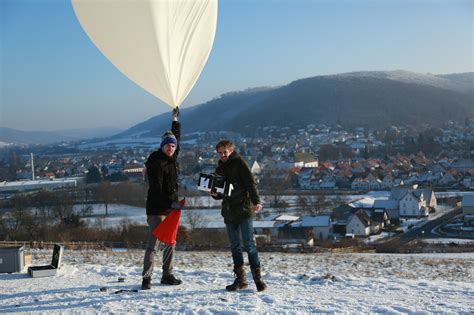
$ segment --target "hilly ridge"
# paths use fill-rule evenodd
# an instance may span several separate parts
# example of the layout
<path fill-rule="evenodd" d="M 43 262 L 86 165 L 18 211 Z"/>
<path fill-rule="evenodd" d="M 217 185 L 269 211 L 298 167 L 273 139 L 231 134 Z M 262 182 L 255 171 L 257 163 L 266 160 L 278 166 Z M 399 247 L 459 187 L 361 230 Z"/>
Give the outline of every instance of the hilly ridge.
<path fill-rule="evenodd" d="M 228 93 L 203 104 L 182 110 L 183 131 L 186 133 L 198 131 L 219 131 L 254 132 L 258 127 L 271 126 L 282 127 L 293 126 L 297 128 L 311 124 L 339 124 L 346 127 L 364 126 L 377 128 L 392 125 L 407 125 L 416 126 L 423 125 L 440 126 L 448 120 L 463 122 L 469 118 L 474 118 L 474 85 L 470 84 L 474 78 L 474 73 L 457 74 L 437 76 L 420 74 L 400 70 L 388 71 L 358 72 L 307 78 L 294 81 L 287 85 L 275 88 L 251 89 L 245 91 Z M 139 133 L 156 136 L 169 127 L 169 113 L 164 113 L 134 127 L 117 136 Z"/>

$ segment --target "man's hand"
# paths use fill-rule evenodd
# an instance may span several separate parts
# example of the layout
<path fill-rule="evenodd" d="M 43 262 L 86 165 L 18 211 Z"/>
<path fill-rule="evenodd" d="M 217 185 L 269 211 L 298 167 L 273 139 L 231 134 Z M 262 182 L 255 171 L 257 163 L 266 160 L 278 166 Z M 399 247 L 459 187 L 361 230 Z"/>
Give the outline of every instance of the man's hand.
<path fill-rule="evenodd" d="M 179 112 L 179 107 L 177 106 L 173 109 L 172 113 L 172 117 L 174 121 L 177 121 L 178 120 Z"/>
<path fill-rule="evenodd" d="M 218 193 L 216 192 L 209 192 L 209 195 L 213 197 L 218 197 Z"/>
<path fill-rule="evenodd" d="M 263 206 L 261 204 L 257 204 L 255 205 L 254 206 L 254 212 L 256 213 L 262 210 Z"/>
<path fill-rule="evenodd" d="M 179 201 L 175 201 L 171 204 L 171 208 L 174 209 L 182 209 L 186 204 L 187 203 L 186 198 L 184 198 Z"/>

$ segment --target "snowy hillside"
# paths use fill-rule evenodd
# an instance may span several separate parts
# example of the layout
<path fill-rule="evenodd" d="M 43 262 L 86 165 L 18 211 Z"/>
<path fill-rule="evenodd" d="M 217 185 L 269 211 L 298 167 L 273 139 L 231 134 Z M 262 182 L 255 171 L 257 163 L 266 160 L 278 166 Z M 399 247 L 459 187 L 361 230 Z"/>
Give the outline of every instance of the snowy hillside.
<path fill-rule="evenodd" d="M 394 71 L 369 71 L 353 72 L 335 75 L 341 77 L 353 76 L 354 77 L 369 77 L 387 79 L 408 83 L 426 85 L 444 89 L 457 91 L 467 93 L 473 93 L 472 81 L 473 73 L 456 74 L 446 75 L 438 75 L 417 73 L 403 70 L 396 70 Z M 460 81 L 459 77 L 465 78 Z"/>
<path fill-rule="evenodd" d="M 237 292 L 226 292 L 224 287 L 232 281 L 230 252 L 177 252 L 175 274 L 183 280 L 183 284 L 176 287 L 159 285 L 160 268 L 155 269 L 154 287 L 148 291 L 118 291 L 139 289 L 143 251 L 95 251 L 83 252 L 66 250 L 58 276 L 51 278 L 30 278 L 26 273 L 0 274 L 0 313 L 193 313 L 206 314 L 221 313 L 230 314 L 253 313 L 317 313 L 321 312 L 352 313 L 428 313 L 471 314 L 474 310 L 474 253 L 460 254 L 428 254 L 406 255 L 368 254 L 307 254 L 261 253 L 265 280 L 268 285 L 268 291 L 257 293 L 253 284 L 247 289 Z M 48 264 L 51 258 L 51 250 L 27 250 L 27 254 L 32 252 L 34 265 Z M 125 282 L 118 282 L 119 277 L 125 278 Z"/>

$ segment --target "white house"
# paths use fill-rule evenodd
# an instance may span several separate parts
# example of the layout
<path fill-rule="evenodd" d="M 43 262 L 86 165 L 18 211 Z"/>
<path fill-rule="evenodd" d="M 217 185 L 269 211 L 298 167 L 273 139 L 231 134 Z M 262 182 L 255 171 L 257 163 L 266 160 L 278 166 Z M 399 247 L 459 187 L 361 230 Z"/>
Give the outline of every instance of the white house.
<path fill-rule="evenodd" d="M 350 217 L 346 226 L 346 233 L 350 233 L 355 235 L 356 236 L 369 236 L 370 234 L 370 229 L 371 221 L 367 214 L 362 210 L 360 209 L 357 211 Z"/>
<path fill-rule="evenodd" d="M 359 178 L 357 178 L 352 182 L 351 187 L 351 189 L 354 190 L 369 190 L 370 186 L 370 184 L 367 180 Z"/>
<path fill-rule="evenodd" d="M 373 190 L 380 190 L 382 187 L 382 182 L 381 180 L 377 178 L 372 178 L 374 179 L 370 179 L 369 184 L 370 189 Z"/>
<path fill-rule="evenodd" d="M 436 209 L 437 205 L 437 199 L 435 193 L 432 189 L 428 188 L 425 188 L 420 190 L 423 194 L 425 201 L 425 206 L 430 207 L 434 209 Z"/>
<path fill-rule="evenodd" d="M 428 216 L 429 212 L 428 208 L 424 206 L 426 205 L 423 193 L 420 193 L 418 197 L 413 191 L 409 191 L 399 200 L 399 206 L 400 216 L 413 217 L 417 217 Z"/>
<path fill-rule="evenodd" d="M 384 189 L 392 189 L 390 188 L 394 187 L 394 178 L 392 174 L 387 174 L 383 179 L 381 184 L 381 188 Z"/>
<path fill-rule="evenodd" d="M 369 235 L 376 234 L 377 234 L 381 231 L 383 227 L 385 222 L 384 217 L 379 215 L 375 215 L 375 211 L 379 212 L 380 211 L 381 211 L 386 214 L 387 214 L 387 220 L 388 218 L 388 213 L 383 209 L 362 209 L 365 213 L 366 214 L 368 219 L 369 219 Z M 375 221 L 374 219 L 374 215 L 376 219 Z"/>
<path fill-rule="evenodd" d="M 295 153 L 294 162 L 294 166 L 300 168 L 305 167 L 309 167 L 314 168 L 318 167 L 318 160 L 312 153 L 306 152 L 297 152 Z"/>
<path fill-rule="evenodd" d="M 283 243 L 298 243 L 312 245 L 315 240 L 326 240 L 332 232 L 331 220 L 329 216 L 325 215 L 323 216 L 305 216 L 297 221 L 292 222 L 279 226 L 278 231 L 278 242 Z"/>
<path fill-rule="evenodd" d="M 312 232 L 313 238 L 319 240 L 327 240 L 332 233 L 331 226 L 331 218 L 327 215 L 322 215 L 318 216 L 303 216 L 299 222 L 292 225 L 295 226 L 299 226 L 303 228 L 311 228 Z"/>
<path fill-rule="evenodd" d="M 390 216 L 387 210 L 385 209 L 373 209 L 371 212 L 371 233 L 374 234 L 380 232 L 386 225 L 390 225 Z"/>
<path fill-rule="evenodd" d="M 261 174 L 262 170 L 262 169 L 258 162 L 256 161 L 252 161 L 250 165 L 251 173 L 257 175 Z"/>

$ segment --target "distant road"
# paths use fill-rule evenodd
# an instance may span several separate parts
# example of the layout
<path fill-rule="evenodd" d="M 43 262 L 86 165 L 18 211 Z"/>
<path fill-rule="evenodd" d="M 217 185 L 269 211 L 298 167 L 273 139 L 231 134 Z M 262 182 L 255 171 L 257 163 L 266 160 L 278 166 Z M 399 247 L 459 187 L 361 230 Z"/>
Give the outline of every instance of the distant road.
<path fill-rule="evenodd" d="M 447 236 L 432 233 L 432 230 L 438 228 L 443 225 L 452 220 L 453 218 L 462 214 L 462 208 L 458 206 L 454 208 L 450 211 L 443 215 L 438 218 L 429 221 L 423 225 L 419 227 L 415 227 L 400 235 L 399 236 L 400 240 L 406 243 L 410 241 L 415 239 L 428 238 L 441 238 Z M 456 235 L 449 235 L 450 238 L 456 238 Z M 458 236 L 459 238 L 463 237 Z"/>

